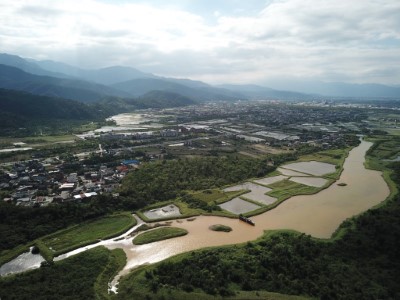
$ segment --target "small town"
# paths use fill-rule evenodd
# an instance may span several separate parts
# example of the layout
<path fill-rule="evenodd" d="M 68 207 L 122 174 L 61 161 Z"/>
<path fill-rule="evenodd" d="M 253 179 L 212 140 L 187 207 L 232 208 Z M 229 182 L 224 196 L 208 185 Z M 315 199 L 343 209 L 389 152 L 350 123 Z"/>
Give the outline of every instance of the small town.
<path fill-rule="evenodd" d="M 334 111 L 324 108 L 317 108 L 305 110 L 298 106 L 271 102 L 244 102 L 238 103 L 207 104 L 199 106 L 157 110 L 146 110 L 135 114 L 143 120 L 138 125 L 118 124 L 118 115 L 112 125 L 74 136 L 65 146 L 75 145 L 67 155 L 45 156 L 48 147 L 34 149 L 24 142 L 16 141 L 2 156 L 24 152 L 26 160 L 14 162 L 2 162 L 0 185 L 4 201 L 13 203 L 18 206 L 45 206 L 51 203 L 83 202 L 98 194 L 106 193 L 118 198 L 118 187 L 126 174 L 140 167 L 140 162 L 155 160 L 210 155 L 223 155 L 227 153 L 239 153 L 244 156 L 257 157 L 267 154 L 286 153 L 308 148 L 330 149 L 344 146 L 349 133 L 358 134 L 372 130 L 374 125 L 366 120 L 370 111 L 365 109 L 341 110 Z M 79 145 L 88 141 L 92 147 L 83 149 Z M 312 124 L 306 120 L 315 120 Z"/>

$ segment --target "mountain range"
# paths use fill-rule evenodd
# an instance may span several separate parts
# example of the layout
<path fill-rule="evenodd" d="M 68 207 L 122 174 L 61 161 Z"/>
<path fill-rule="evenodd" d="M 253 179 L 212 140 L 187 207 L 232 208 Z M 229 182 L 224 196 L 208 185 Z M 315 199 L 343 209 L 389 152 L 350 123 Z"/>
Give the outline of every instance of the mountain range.
<path fill-rule="evenodd" d="M 360 85 L 354 84 L 315 82 L 289 82 L 279 85 L 284 89 L 273 89 L 268 87 L 256 85 L 235 85 L 229 84 L 214 86 L 200 81 L 162 77 L 150 73 L 146 73 L 131 67 L 119 66 L 88 70 L 72 66 L 64 63 L 46 60 L 41 61 L 29 59 L 25 59 L 15 55 L 5 54 L 0 54 L 0 88 L 24 91 L 32 94 L 63 98 L 86 102 L 97 102 L 110 97 L 128 99 L 142 99 L 137 101 L 143 105 L 143 98 L 152 101 L 149 97 L 155 97 L 156 106 L 160 106 L 160 99 L 167 99 L 172 96 L 173 101 L 167 101 L 169 106 L 173 103 L 181 105 L 189 105 L 197 102 L 222 100 L 227 101 L 260 99 L 303 100 L 321 98 L 325 96 L 338 97 L 400 98 L 400 87 L 393 87 L 377 84 L 364 84 Z M 286 90 L 285 86 L 290 86 L 290 90 Z"/>

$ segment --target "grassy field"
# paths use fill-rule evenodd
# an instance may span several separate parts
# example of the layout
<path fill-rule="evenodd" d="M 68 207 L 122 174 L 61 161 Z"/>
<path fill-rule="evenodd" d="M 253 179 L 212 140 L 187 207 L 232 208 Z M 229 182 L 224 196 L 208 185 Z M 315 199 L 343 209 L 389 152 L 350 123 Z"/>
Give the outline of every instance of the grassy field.
<path fill-rule="evenodd" d="M 284 200 L 296 195 L 305 194 L 312 194 L 317 192 L 322 189 L 321 188 L 313 187 L 305 185 L 288 180 L 283 180 L 269 185 L 269 187 L 273 189 L 273 190 L 267 193 L 267 195 L 274 197 L 278 199 L 278 201 Z"/>
<path fill-rule="evenodd" d="M 172 227 L 162 227 L 164 228 L 159 228 L 149 231 L 143 233 L 139 235 L 135 238 L 133 240 L 133 244 L 138 245 L 140 245 L 154 242 L 181 236 L 186 235 L 188 232 L 184 229 Z"/>
<path fill-rule="evenodd" d="M 347 155 L 350 150 L 350 148 L 347 148 L 343 149 L 333 149 L 322 151 L 319 152 L 301 156 L 298 160 L 299 161 L 309 161 L 313 160 L 328 163 L 337 165 L 341 165 L 344 161 L 344 160 L 347 156 Z"/>
<path fill-rule="evenodd" d="M 55 256 L 95 242 L 100 239 L 106 239 L 121 234 L 136 224 L 136 220 L 128 213 L 123 214 L 119 214 L 113 215 L 82 224 L 63 230 L 57 232 L 39 240 L 39 247 L 42 249 L 43 245 L 52 251 Z"/>

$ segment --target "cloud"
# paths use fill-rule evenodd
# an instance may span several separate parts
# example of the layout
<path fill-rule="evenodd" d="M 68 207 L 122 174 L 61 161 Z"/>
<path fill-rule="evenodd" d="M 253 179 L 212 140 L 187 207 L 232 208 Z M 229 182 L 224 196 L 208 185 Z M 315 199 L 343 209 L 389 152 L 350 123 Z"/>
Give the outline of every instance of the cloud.
<path fill-rule="evenodd" d="M 237 0 L 235 10 L 226 10 L 227 1 L 221 1 L 225 6 L 210 5 L 209 16 L 202 11 L 188 10 L 176 1 L 171 6 L 161 6 L 154 2 L 121 1 L 105 2 L 98 0 L 65 1 L 37 0 L 3 0 L 0 4 L 0 51 L 33 58 L 59 60 L 85 67 L 103 67 L 117 64 L 128 65 L 166 76 L 189 77 L 217 83 L 227 82 L 246 83 L 255 82 L 262 83 L 274 78 L 293 76 L 331 80 L 344 79 L 353 82 L 376 82 L 392 84 L 399 84 L 400 72 L 400 2 L 396 0 L 335 0 L 279 0 L 266 2 L 261 10 L 257 5 L 252 10 L 249 3 L 241 5 Z M 214 21 L 208 22 L 211 15 Z"/>

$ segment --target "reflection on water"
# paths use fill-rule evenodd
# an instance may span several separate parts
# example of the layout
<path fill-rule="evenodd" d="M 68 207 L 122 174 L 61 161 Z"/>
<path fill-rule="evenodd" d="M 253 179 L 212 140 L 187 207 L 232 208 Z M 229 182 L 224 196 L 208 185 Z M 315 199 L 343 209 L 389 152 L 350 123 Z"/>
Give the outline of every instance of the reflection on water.
<path fill-rule="evenodd" d="M 43 257 L 39 254 L 32 254 L 31 252 L 32 246 L 30 250 L 30 251 L 22 254 L 17 257 L 9 262 L 5 264 L 0 267 L 0 276 L 2 276 L 23 272 L 28 270 L 33 269 L 39 268 L 42 262 L 45 261 Z"/>

